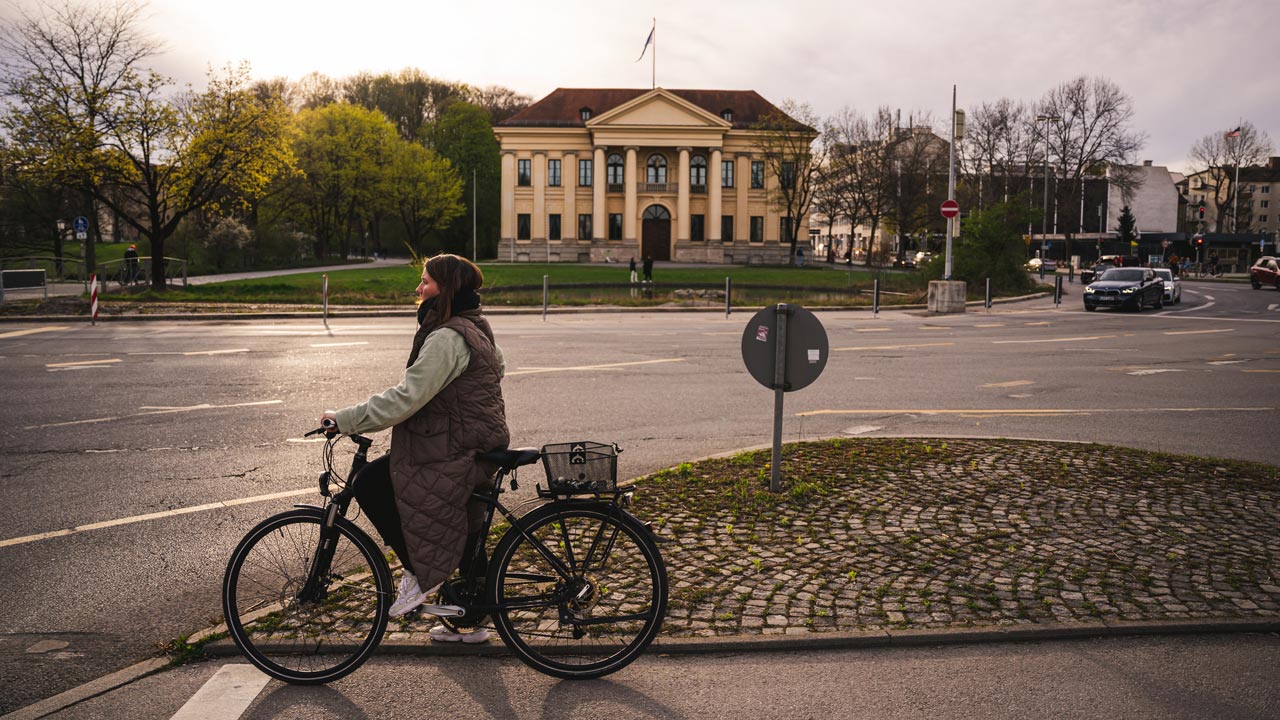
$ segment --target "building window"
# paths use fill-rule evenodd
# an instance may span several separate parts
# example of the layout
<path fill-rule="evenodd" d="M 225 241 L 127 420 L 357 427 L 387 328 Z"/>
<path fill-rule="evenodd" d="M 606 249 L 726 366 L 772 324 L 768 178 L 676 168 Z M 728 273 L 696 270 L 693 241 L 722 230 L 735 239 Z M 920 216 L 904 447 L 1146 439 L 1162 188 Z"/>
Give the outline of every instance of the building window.
<path fill-rule="evenodd" d="M 621 191 L 624 177 L 624 163 L 621 155 L 615 153 L 608 156 L 606 168 L 607 170 L 607 181 L 608 185 L 617 187 L 609 187 L 610 191 Z"/>
<path fill-rule="evenodd" d="M 584 187 L 593 185 L 593 159 L 580 159 L 578 162 L 578 185 Z"/>
<path fill-rule="evenodd" d="M 790 216 L 785 216 L 779 219 L 779 241 L 785 243 L 789 243 L 791 238 L 791 230 L 792 220 Z"/>
<path fill-rule="evenodd" d="M 531 237 L 531 218 L 530 214 L 521 213 L 517 215 L 517 240 L 529 240 Z"/>
<path fill-rule="evenodd" d="M 705 240 L 705 215 L 701 214 L 692 214 L 690 217 L 690 241 L 700 242 Z"/>
<path fill-rule="evenodd" d="M 764 189 L 764 161 L 751 161 L 751 174 L 750 189 Z"/>
<path fill-rule="evenodd" d="M 1268 215 L 1264 214 L 1259 216 L 1259 223 L 1267 223 L 1268 221 Z"/>
<path fill-rule="evenodd" d="M 582 107 L 579 112 L 581 121 L 585 122 L 591 119 L 592 115 L 591 109 L 587 107 Z"/>
<path fill-rule="evenodd" d="M 735 162 L 731 160 L 722 161 L 721 176 L 721 183 L 723 188 L 734 188 L 734 174 Z"/>
<path fill-rule="evenodd" d="M 1264 194 L 1269 194 L 1270 189 L 1271 185 L 1264 185 L 1261 189 L 1261 193 Z"/>
<path fill-rule="evenodd" d="M 693 192 L 705 192 L 707 169 L 707 162 L 705 157 L 700 155 L 696 155 L 691 158 L 689 183 L 692 187 Z"/>
<path fill-rule="evenodd" d="M 548 215 L 548 238 L 551 240 L 561 240 L 561 215 L 557 213 Z"/>
<path fill-rule="evenodd" d="M 1269 207 L 1269 201 L 1265 199 L 1261 200 L 1260 201 L 1260 206 L 1263 210 Z"/>
<path fill-rule="evenodd" d="M 782 163 L 781 167 L 780 182 L 781 187 L 786 190 L 790 190 L 794 188 L 795 184 L 795 163 L 790 161 Z"/>
<path fill-rule="evenodd" d="M 734 216 L 730 215 L 723 215 L 721 218 L 721 236 L 722 242 L 732 242 L 734 239 Z"/>
<path fill-rule="evenodd" d="M 667 162 L 665 156 L 659 154 L 655 154 L 650 156 L 647 162 L 646 178 L 646 182 L 650 184 L 665 184 L 667 181 Z"/>
<path fill-rule="evenodd" d="M 725 121 L 729 122 L 733 122 L 733 113 L 731 109 L 725 109 L 721 111 L 720 115 Z"/>
<path fill-rule="evenodd" d="M 557 187 L 561 185 L 561 160 L 548 160 L 548 186 Z"/>
<path fill-rule="evenodd" d="M 531 161 L 527 159 L 518 160 L 518 186 L 531 186 Z"/>
<path fill-rule="evenodd" d="M 578 238 L 582 240 L 588 240 L 593 238 L 593 214 L 579 214 L 578 219 Z"/>
<path fill-rule="evenodd" d="M 750 216 L 750 241 L 758 243 L 763 242 L 764 236 L 764 216 Z"/>
<path fill-rule="evenodd" d="M 622 240 L 622 213 L 611 213 L 608 217 L 608 240 Z"/>

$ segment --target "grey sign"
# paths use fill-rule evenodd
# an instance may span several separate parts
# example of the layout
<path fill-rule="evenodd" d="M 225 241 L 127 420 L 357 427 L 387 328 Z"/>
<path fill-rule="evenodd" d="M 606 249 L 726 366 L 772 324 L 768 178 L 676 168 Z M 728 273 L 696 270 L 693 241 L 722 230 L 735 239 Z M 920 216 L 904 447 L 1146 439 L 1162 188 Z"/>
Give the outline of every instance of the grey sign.
<path fill-rule="evenodd" d="M 742 337 L 742 356 L 749 373 L 766 388 L 793 391 L 806 387 L 819 377 L 826 364 L 829 348 L 826 332 L 819 320 L 809 311 L 798 305 L 781 304 L 767 307 L 757 313 L 747 324 Z M 784 369 L 782 385 L 779 389 L 775 381 L 779 328 L 779 313 L 786 313 L 784 348 Z"/>

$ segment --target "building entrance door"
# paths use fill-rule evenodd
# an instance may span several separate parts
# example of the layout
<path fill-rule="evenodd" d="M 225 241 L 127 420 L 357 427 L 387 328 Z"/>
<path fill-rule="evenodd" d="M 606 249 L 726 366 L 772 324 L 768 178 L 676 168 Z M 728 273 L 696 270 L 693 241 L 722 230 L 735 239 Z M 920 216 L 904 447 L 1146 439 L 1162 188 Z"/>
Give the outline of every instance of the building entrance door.
<path fill-rule="evenodd" d="M 651 257 L 655 260 L 669 261 L 671 254 L 670 242 L 671 234 L 671 216 L 665 207 L 656 204 L 648 207 L 642 215 L 642 226 L 641 253 L 642 257 Z"/>

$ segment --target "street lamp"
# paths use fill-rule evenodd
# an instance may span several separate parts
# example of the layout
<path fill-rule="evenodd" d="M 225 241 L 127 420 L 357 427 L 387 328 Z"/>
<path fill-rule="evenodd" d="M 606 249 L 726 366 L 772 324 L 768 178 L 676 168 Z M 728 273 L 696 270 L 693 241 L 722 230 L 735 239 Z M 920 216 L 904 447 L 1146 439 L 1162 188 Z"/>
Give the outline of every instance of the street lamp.
<path fill-rule="evenodd" d="M 1049 156 L 1050 150 L 1047 129 L 1044 133 L 1045 139 L 1045 170 L 1044 203 L 1042 207 L 1042 223 L 1041 268 L 1047 259 L 1047 251 L 1046 244 L 1048 227 L 1047 226 L 1048 187 L 1049 173 Z M 1035 122 L 1040 123 L 1060 120 L 1062 117 L 1055 115 L 1038 115 Z"/>

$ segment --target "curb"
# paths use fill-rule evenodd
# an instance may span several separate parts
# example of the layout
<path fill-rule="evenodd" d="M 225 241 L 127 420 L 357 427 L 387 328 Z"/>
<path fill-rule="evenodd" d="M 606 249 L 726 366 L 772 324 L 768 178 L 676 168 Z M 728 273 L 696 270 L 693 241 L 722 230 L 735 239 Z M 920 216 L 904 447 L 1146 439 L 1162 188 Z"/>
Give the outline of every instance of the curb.
<path fill-rule="evenodd" d="M 107 693 L 158 672 L 170 665 L 169 658 L 152 658 L 89 682 L 0 717 L 0 720 L 35 720 L 52 714 L 82 702 Z"/>

